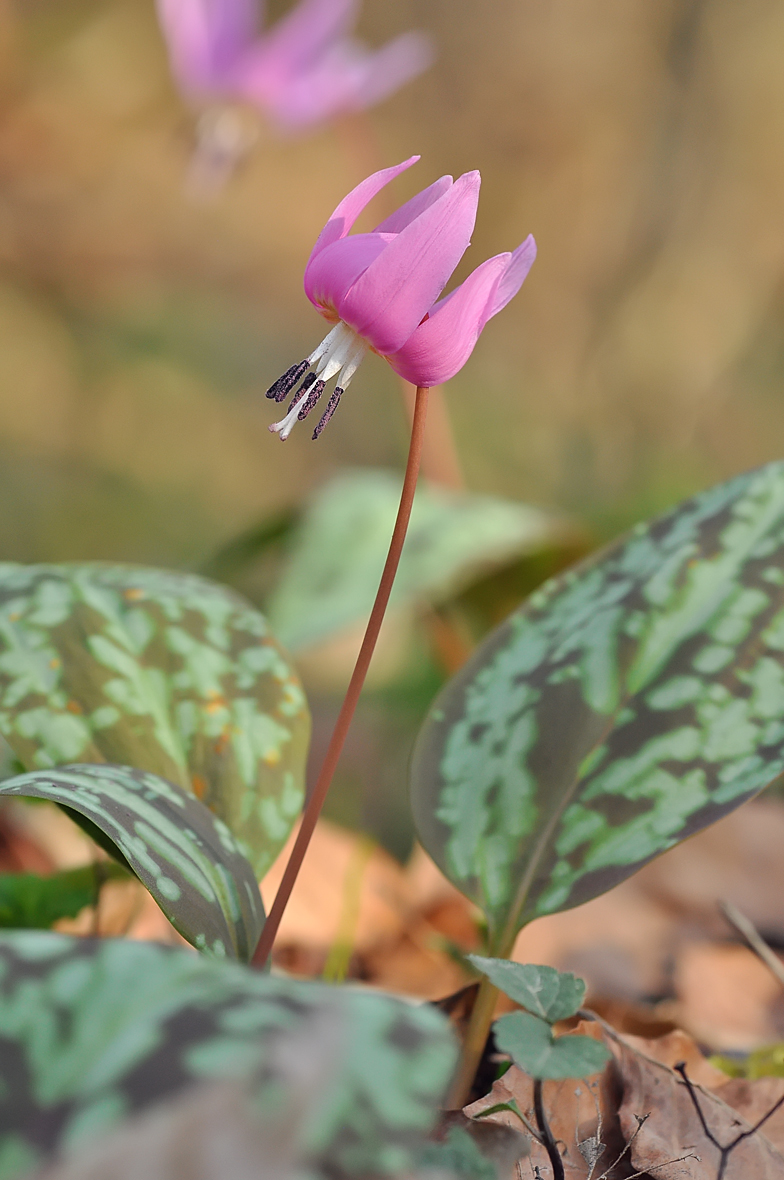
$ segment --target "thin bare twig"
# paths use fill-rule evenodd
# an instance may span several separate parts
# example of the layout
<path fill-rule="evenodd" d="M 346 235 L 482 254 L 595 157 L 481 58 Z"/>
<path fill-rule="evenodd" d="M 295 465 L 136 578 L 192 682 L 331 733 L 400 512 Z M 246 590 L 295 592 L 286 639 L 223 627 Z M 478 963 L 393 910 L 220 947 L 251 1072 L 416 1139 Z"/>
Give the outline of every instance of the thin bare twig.
<path fill-rule="evenodd" d="M 780 985 L 784 988 L 784 965 L 762 938 L 752 923 L 740 910 L 727 900 L 719 901 L 719 907 L 723 915 L 728 922 L 741 936 L 752 950 L 770 970 Z"/>
<path fill-rule="evenodd" d="M 408 458 L 399 507 L 386 562 L 360 651 L 317 781 L 303 813 L 301 825 L 279 887 L 251 963 L 252 967 L 263 968 L 268 960 L 281 919 L 291 894 L 325 800 L 354 714 L 376 644 L 392 588 L 408 526 L 420 466 L 429 390 L 420 386 L 417 390 Z"/>
<path fill-rule="evenodd" d="M 720 1153 L 719 1165 L 717 1173 L 717 1180 L 723 1180 L 731 1152 L 745 1139 L 749 1138 L 758 1132 L 763 1125 L 784 1103 L 784 1095 L 760 1118 L 756 1124 L 745 1131 L 741 1132 L 727 1145 L 722 1145 L 709 1128 L 692 1083 L 688 1076 L 685 1062 L 681 1062 L 674 1065 L 674 1070 L 679 1073 L 684 1083 L 705 1135 L 708 1140 Z"/>

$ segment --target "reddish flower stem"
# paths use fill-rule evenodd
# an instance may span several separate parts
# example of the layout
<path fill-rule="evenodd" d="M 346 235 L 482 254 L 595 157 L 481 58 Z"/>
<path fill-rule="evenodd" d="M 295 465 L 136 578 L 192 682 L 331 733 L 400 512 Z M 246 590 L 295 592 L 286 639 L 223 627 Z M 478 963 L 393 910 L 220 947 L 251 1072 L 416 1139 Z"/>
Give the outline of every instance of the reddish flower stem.
<path fill-rule="evenodd" d="M 441 385 L 430 389 L 428 428 L 424 442 L 422 460 L 422 475 L 433 483 L 460 491 L 465 490 L 465 482 L 445 397 Z M 412 420 L 415 401 L 415 391 L 412 385 L 400 377 L 400 386 L 408 417 Z"/>
<path fill-rule="evenodd" d="M 300 828 L 283 876 L 251 963 L 255 968 L 263 968 L 269 958 L 282 916 L 290 897 L 330 786 L 357 705 L 379 634 L 397 570 L 409 522 L 421 459 L 429 389 L 420 386 L 416 391 L 410 444 L 400 503 L 386 562 L 355 667 L 314 789 L 305 807 Z"/>

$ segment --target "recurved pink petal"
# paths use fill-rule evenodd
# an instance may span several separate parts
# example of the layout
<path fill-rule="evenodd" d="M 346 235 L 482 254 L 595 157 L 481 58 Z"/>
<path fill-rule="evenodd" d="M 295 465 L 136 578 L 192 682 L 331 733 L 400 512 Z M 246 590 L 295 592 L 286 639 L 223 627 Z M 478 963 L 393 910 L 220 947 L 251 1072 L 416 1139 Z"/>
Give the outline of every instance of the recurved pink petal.
<path fill-rule="evenodd" d="M 317 255 L 333 242 L 346 237 L 360 213 L 378 192 L 397 176 L 417 162 L 421 156 L 415 155 L 398 165 L 376 172 L 356 186 L 338 205 L 317 240 L 307 265 L 306 272 Z"/>
<path fill-rule="evenodd" d="M 377 226 L 375 232 L 398 233 L 442 196 L 453 184 L 452 176 L 444 176 L 406 202 Z"/>
<path fill-rule="evenodd" d="M 421 323 L 401 348 L 387 358 L 395 371 L 413 384 L 430 387 L 446 382 L 459 371 L 467 361 L 486 322 L 499 284 L 503 280 L 513 255 L 505 253 L 486 260 L 454 291 L 436 304 L 427 320 Z"/>
<path fill-rule="evenodd" d="M 508 265 L 495 290 L 486 318 L 485 322 L 504 308 L 519 290 L 532 266 L 537 254 L 537 248 L 533 236 L 529 235 L 525 240 L 512 254 Z"/>
<path fill-rule="evenodd" d="M 309 300 L 317 307 L 335 310 L 342 301 L 346 293 L 368 267 L 386 247 L 391 236 L 374 233 L 356 234 L 332 243 L 309 263 L 305 276 L 305 291 Z"/>
<path fill-rule="evenodd" d="M 183 90 L 196 92 L 220 89 L 238 59 L 253 38 L 256 28 L 258 6 L 255 0 L 156 0 L 159 22 L 166 41 L 173 73 Z"/>
<path fill-rule="evenodd" d="M 469 244 L 476 217 L 480 183 L 479 172 L 470 172 L 463 175 L 442 195 L 395 237 L 352 287 L 337 309 L 340 316 L 384 355 L 398 351 L 408 339 L 440 294 Z"/>

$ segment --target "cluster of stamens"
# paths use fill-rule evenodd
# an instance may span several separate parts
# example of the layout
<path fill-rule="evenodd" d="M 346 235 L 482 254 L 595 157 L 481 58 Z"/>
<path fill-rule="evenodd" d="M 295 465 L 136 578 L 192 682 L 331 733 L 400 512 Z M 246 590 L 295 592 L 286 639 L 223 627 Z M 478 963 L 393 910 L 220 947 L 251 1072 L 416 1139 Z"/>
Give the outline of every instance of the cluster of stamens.
<path fill-rule="evenodd" d="M 356 332 L 341 321 L 331 331 L 308 358 L 292 366 L 269 388 L 265 396 L 281 403 L 301 380 L 283 419 L 269 426 L 269 430 L 279 434 L 282 441 L 288 437 L 296 421 L 305 419 L 315 406 L 330 380 L 337 378 L 335 387 L 328 400 L 326 408 L 312 436 L 314 440 L 318 438 L 333 415 L 344 392 L 354 375 L 369 346 Z M 315 364 L 315 370 L 310 369 Z"/>

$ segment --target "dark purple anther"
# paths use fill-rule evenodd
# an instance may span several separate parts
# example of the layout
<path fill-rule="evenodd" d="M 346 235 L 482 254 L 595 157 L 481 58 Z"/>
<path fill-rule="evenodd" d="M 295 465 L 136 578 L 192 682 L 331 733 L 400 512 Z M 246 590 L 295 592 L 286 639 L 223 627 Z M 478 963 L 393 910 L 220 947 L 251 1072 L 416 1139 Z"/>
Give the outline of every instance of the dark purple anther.
<path fill-rule="evenodd" d="M 307 359 L 290 367 L 266 392 L 266 398 L 273 398 L 277 402 L 282 402 L 309 367 L 310 363 Z"/>
<path fill-rule="evenodd" d="M 295 404 L 301 403 L 304 395 L 316 380 L 316 373 L 311 371 L 305 378 L 300 386 L 296 391 L 288 408 L 289 412 L 294 408 Z"/>
<path fill-rule="evenodd" d="M 337 407 L 343 392 L 342 388 L 336 387 L 330 397 L 326 410 L 314 431 L 312 438 L 316 440 L 322 432 L 332 417 Z"/>
<path fill-rule="evenodd" d="M 322 380 L 317 380 L 308 396 L 298 414 L 298 420 L 303 420 L 315 406 L 325 387 L 325 382 Z"/>

